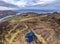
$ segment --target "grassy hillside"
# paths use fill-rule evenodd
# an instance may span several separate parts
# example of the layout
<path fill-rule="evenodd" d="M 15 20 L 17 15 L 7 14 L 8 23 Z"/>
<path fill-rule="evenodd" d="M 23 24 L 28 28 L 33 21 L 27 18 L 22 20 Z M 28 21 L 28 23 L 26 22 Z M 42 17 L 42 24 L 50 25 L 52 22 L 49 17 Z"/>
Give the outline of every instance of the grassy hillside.
<path fill-rule="evenodd" d="M 4 10 L 6 11 L 0 11 L 0 18 L 2 18 L 6 16 L 12 15 L 16 15 L 17 12 L 9 10 Z"/>
<path fill-rule="evenodd" d="M 23 14 L 16 16 L 14 16 L 10 18 L 3 20 L 5 21 L 0 22 L 0 43 L 7 44 L 60 44 L 60 13 L 44 14 L 30 13 L 23 13 Z M 26 41 L 27 39 L 25 36 L 32 31 L 34 33 L 37 38 L 38 39 L 35 39 L 30 42 Z M 32 39 L 32 38 L 31 37 L 31 39 Z"/>

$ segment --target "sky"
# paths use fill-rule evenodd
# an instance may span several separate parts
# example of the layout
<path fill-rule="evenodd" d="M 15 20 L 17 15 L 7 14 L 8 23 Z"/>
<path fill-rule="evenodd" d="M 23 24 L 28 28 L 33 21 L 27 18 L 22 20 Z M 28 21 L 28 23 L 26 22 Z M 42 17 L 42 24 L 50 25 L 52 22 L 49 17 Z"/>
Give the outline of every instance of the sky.
<path fill-rule="evenodd" d="M 40 9 L 43 10 L 41 9 L 45 10 L 49 9 L 50 10 L 55 10 L 59 11 L 60 9 L 59 10 L 60 6 L 60 0 L 4 0 L 0 1 L 0 10 L 6 9 L 4 10 L 10 10 L 15 9 L 13 10 L 18 9 Z"/>
<path fill-rule="evenodd" d="M 37 5 L 48 4 L 53 2 L 57 0 L 2 0 L 8 3 L 11 3 L 16 5 L 20 7 L 32 6 Z"/>

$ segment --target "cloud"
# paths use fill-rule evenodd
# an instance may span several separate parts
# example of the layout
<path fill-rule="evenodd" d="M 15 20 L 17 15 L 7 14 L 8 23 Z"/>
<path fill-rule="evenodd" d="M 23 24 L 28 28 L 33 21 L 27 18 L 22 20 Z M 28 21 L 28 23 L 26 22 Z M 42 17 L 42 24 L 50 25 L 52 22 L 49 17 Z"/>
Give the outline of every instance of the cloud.
<path fill-rule="evenodd" d="M 15 5 L 18 7 L 24 7 L 25 6 L 25 2 L 21 0 L 22 1 L 18 0 L 19 1 L 15 0 L 2 0 L 5 2 L 10 4 Z"/>
<path fill-rule="evenodd" d="M 32 6 L 40 4 L 40 5 L 45 4 L 51 3 L 56 0 L 2 0 L 8 3 L 11 3 L 20 7 Z"/>
<path fill-rule="evenodd" d="M 41 10 L 41 9 L 44 9 L 44 10 L 49 9 L 49 10 L 51 9 L 52 10 L 53 9 L 53 10 L 59 10 L 60 9 L 60 0 L 2 0 L 4 3 L 7 3 L 7 4 L 1 4 L 1 2 L 0 2 L 0 6 L 3 5 L 4 7 L 8 7 L 9 8 L 10 7 L 10 8 L 16 8 L 17 7 L 18 9 L 40 9 Z M 1 1 L 1 0 L 0 0 Z M 19 8 L 18 7 L 19 7 Z"/>
<path fill-rule="evenodd" d="M 55 0 L 55 1 L 51 3 L 43 4 L 40 5 L 40 4 L 29 7 L 26 8 L 29 9 L 29 8 L 32 9 L 43 10 L 51 10 L 56 11 L 60 11 L 60 1 L 59 0 Z"/>
<path fill-rule="evenodd" d="M 31 5 L 31 6 L 38 5 L 48 4 L 53 2 L 54 1 L 56 0 L 38 0 L 34 2 L 33 0 L 31 2 L 29 1 L 26 3 Z M 30 5 L 26 5 L 28 6 Z M 29 2 L 30 2 L 31 3 L 29 3 Z"/>
<path fill-rule="evenodd" d="M 10 8 L 2 6 L 0 6 L 0 10 L 16 10 L 16 8 Z"/>
<path fill-rule="evenodd" d="M 15 8 L 15 11 L 18 7 L 19 9 L 19 7 L 15 5 L 10 3 L 5 3 L 7 2 L 3 1 L 0 0 L 0 10 L 14 10 Z"/>
<path fill-rule="evenodd" d="M 3 6 L 11 8 L 17 8 L 19 7 L 13 4 L 4 2 L 5 1 L 0 1 L 0 6 Z"/>

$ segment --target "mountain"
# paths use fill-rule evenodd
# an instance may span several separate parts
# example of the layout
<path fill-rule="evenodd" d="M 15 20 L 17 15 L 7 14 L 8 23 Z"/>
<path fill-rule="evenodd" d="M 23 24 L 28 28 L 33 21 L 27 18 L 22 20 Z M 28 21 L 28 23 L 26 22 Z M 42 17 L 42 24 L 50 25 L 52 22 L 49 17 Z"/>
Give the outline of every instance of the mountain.
<path fill-rule="evenodd" d="M 39 9 L 18 9 L 20 10 L 16 10 L 16 11 L 24 13 L 22 12 L 32 12 L 41 13 L 45 13 L 56 12 L 57 10 L 45 9 L 47 10 Z"/>
<path fill-rule="evenodd" d="M 1 18 L 11 15 L 16 15 L 18 12 L 10 10 L 0 10 L 0 18 Z"/>
<path fill-rule="evenodd" d="M 30 13 L 22 13 L 24 14 L 28 14 L 26 16 L 21 14 L 17 16 L 15 16 L 5 19 L 4 20 L 0 22 L 0 39 L 1 37 L 0 42 L 1 43 L 8 44 L 6 43 L 11 44 L 31 44 L 29 43 L 34 44 L 60 44 L 60 13 L 54 12 L 55 13 L 51 13 L 45 14 L 47 13 L 43 14 L 39 14 L 38 16 L 38 13 L 32 13 L 34 12 Z M 36 15 L 35 16 L 35 14 L 36 14 Z M 22 15 L 22 16 L 21 17 L 21 15 Z M 31 38 L 31 39 L 30 40 L 30 38 Z"/>

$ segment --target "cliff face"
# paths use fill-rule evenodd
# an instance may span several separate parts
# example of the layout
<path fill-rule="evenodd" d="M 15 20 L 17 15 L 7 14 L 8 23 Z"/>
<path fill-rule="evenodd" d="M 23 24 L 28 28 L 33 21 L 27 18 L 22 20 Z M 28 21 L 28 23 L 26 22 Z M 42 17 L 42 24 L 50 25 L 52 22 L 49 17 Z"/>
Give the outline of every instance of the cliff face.
<path fill-rule="evenodd" d="M 28 13 L 29 14 L 26 13 L 24 14 L 28 14 L 26 16 L 24 15 L 20 16 L 22 15 L 20 15 L 13 17 L 10 18 L 6 20 L 5 18 L 5 21 L 0 22 L 0 39 L 1 37 L 0 41 L 2 41 L 0 43 L 7 44 L 60 44 L 60 13 L 56 13 L 54 14 L 52 13 L 51 15 L 45 14 L 38 14 L 37 16 L 37 12 L 35 16 L 34 14 L 36 13 Z M 34 34 L 34 37 L 32 33 L 30 35 L 29 32 L 30 34 L 31 30 Z M 27 40 L 30 39 L 29 41 L 32 39 L 32 41 L 30 42 L 26 41 Z M 27 33 L 28 35 L 29 33 L 28 37 L 27 39 L 26 37 Z M 36 35 L 36 39 L 35 37 Z M 31 16 L 31 14 L 32 14 L 32 15 Z M 31 36 L 31 39 L 30 38 Z"/>

